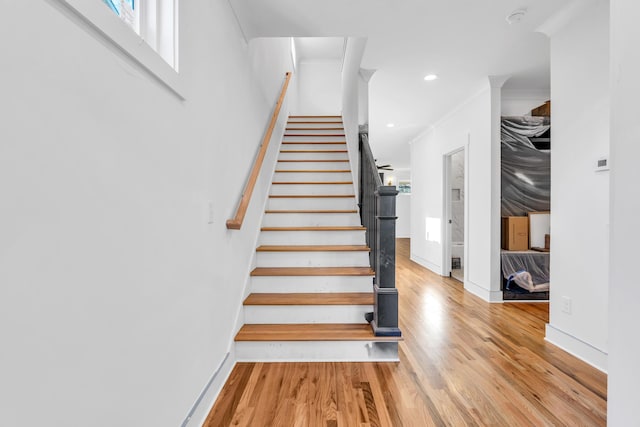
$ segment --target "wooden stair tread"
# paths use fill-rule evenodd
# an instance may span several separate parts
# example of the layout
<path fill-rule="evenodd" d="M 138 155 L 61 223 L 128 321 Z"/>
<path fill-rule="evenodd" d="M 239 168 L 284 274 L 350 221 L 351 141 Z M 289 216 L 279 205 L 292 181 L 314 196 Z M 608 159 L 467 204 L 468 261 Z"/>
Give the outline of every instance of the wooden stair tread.
<path fill-rule="evenodd" d="M 269 306 L 276 305 L 280 306 L 285 305 L 374 305 L 374 294 L 370 292 L 368 293 L 251 293 L 245 300 L 243 304 L 248 305 Z"/>
<path fill-rule="evenodd" d="M 365 230 L 366 228 L 362 226 L 294 226 L 290 227 L 262 227 L 260 231 L 352 231 L 356 231 Z"/>
<path fill-rule="evenodd" d="M 324 127 L 320 128 L 310 127 L 300 127 L 292 128 L 288 127 L 284 130 L 289 131 L 294 130 L 344 130 L 344 128 L 342 127 Z M 293 123 L 289 123 L 287 124 L 291 124 Z"/>
<path fill-rule="evenodd" d="M 341 120 L 342 116 L 338 115 L 290 115 L 289 118 L 340 118 Z"/>
<path fill-rule="evenodd" d="M 369 267 L 257 267 L 251 272 L 251 276 L 374 276 L 374 271 Z"/>
<path fill-rule="evenodd" d="M 345 134 L 294 134 L 286 133 L 282 136 L 287 137 L 345 137 Z"/>
<path fill-rule="evenodd" d="M 271 183 L 274 185 L 320 185 L 324 184 L 333 185 L 342 185 L 353 184 L 353 181 L 290 181 L 292 182 L 284 181 L 279 181 Z"/>
<path fill-rule="evenodd" d="M 376 337 L 373 333 L 371 326 L 368 324 L 245 324 L 240 330 L 236 336 L 234 341 L 362 341 L 393 342 L 402 341 L 401 337 Z"/>
<path fill-rule="evenodd" d="M 345 153 L 349 152 L 346 150 L 336 149 L 330 150 L 332 149 L 326 150 L 305 150 L 299 149 L 301 150 L 281 150 L 280 153 Z"/>
<path fill-rule="evenodd" d="M 332 162 L 340 162 L 340 163 L 344 162 L 346 163 L 350 161 L 347 159 L 327 160 L 320 159 L 316 160 L 312 159 L 284 159 L 282 160 L 278 159 L 277 162 L 323 162 L 327 163 Z"/>
<path fill-rule="evenodd" d="M 269 195 L 269 198 L 355 198 L 355 195 Z"/>
<path fill-rule="evenodd" d="M 346 141 L 283 141 L 282 144 L 285 145 L 292 145 L 309 144 L 330 145 L 346 145 Z"/>
<path fill-rule="evenodd" d="M 365 245 L 261 245 L 255 250 L 258 252 L 324 252 L 322 251 L 331 252 L 343 252 L 358 251 L 369 252 L 370 248 Z"/>
<path fill-rule="evenodd" d="M 343 214 L 358 213 L 358 210 L 266 210 L 265 213 L 270 214 Z"/>
<path fill-rule="evenodd" d="M 325 121 L 319 122 L 303 121 L 287 122 L 288 125 L 318 125 L 316 124 L 325 125 L 339 125 L 343 124 L 341 120 L 327 120 Z M 319 128 L 317 129 L 321 129 L 323 128 Z"/>
<path fill-rule="evenodd" d="M 349 173 L 352 171 L 348 169 L 338 170 L 320 170 L 306 169 L 303 169 L 299 170 L 276 170 L 275 173 Z"/>

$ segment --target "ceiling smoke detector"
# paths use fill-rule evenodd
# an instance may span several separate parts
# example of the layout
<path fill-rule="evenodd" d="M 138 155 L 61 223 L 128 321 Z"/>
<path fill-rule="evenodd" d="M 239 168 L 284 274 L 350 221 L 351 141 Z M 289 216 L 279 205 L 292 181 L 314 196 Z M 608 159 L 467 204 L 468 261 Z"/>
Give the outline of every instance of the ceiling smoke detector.
<path fill-rule="evenodd" d="M 510 24 L 517 24 L 521 22 L 527 14 L 527 10 L 528 9 L 524 8 L 522 9 L 518 9 L 509 14 L 506 18 L 506 21 Z"/>

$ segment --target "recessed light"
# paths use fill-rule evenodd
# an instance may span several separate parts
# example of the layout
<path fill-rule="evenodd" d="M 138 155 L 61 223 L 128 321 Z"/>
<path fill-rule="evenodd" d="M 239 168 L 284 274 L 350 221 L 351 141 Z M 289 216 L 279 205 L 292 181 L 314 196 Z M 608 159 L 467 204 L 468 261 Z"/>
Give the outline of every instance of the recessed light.
<path fill-rule="evenodd" d="M 429 74 L 424 77 L 425 82 L 426 81 L 433 81 L 439 78 L 438 77 L 438 76 L 434 74 Z"/>
<path fill-rule="evenodd" d="M 395 125 L 394 123 L 388 123 L 387 126 L 388 128 L 392 128 L 396 126 Z"/>

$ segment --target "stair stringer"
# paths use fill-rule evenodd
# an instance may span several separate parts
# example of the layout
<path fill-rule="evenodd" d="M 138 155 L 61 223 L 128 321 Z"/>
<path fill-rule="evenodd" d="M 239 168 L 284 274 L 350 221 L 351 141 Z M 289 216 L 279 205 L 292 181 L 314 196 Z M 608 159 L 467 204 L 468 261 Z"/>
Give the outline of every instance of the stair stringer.
<path fill-rule="evenodd" d="M 252 240 L 252 247 L 257 247 L 261 232 L 260 229 L 263 222 L 266 208 L 269 201 L 269 196 L 275 172 L 282 143 L 286 129 L 288 117 L 291 112 L 285 111 L 281 111 L 273 131 L 267 152 L 260 175 L 259 180 L 266 179 L 269 184 L 266 189 L 261 198 L 262 202 L 258 209 L 259 216 Z M 234 339 L 239 330 L 244 324 L 244 311 L 243 302 L 249 294 L 251 281 L 250 273 L 256 267 L 257 251 L 252 251 L 245 275 L 245 280 L 242 286 L 242 290 L 240 302 L 238 305 L 233 323 L 232 333 L 227 346 L 228 352 L 232 358 L 233 367 L 237 361 L 235 341 Z M 265 164 L 269 164 L 268 174 L 263 173 L 265 169 Z M 236 233 L 239 231 L 231 230 L 227 230 L 227 234 Z"/>

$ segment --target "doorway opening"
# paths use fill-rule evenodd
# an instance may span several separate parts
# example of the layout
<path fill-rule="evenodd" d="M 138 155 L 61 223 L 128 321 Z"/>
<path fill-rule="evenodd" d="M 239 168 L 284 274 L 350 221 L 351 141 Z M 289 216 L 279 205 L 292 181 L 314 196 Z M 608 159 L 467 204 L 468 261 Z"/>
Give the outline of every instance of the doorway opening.
<path fill-rule="evenodd" d="M 466 204 L 465 155 L 466 150 L 461 148 L 446 155 L 444 160 L 444 180 L 445 184 L 444 193 L 445 217 L 446 221 L 445 226 L 444 271 L 445 275 L 452 277 L 464 284 L 465 254 L 465 226 Z"/>

